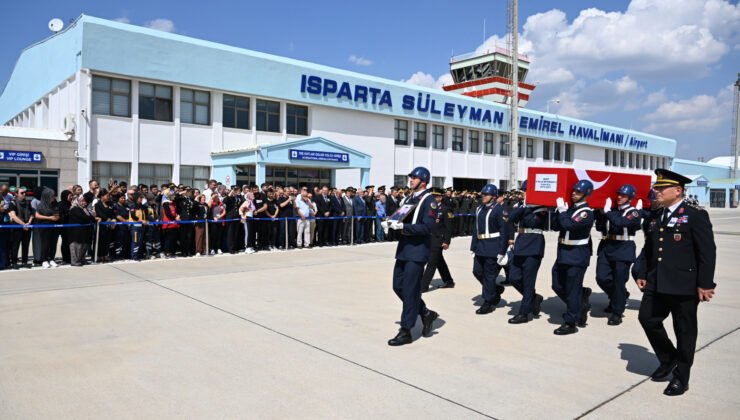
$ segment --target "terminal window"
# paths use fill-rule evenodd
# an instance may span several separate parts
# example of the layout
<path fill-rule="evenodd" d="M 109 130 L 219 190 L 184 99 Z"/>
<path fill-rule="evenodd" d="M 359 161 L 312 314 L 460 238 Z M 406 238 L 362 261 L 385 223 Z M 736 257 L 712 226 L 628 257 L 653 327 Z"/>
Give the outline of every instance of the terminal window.
<path fill-rule="evenodd" d="M 249 117 L 250 109 L 250 98 L 246 97 L 242 97 L 223 94 L 223 126 L 225 127 L 241 129 L 250 129 Z"/>
<path fill-rule="evenodd" d="M 446 149 L 445 140 L 445 127 L 441 125 L 433 125 L 433 148 L 436 149 L 442 149 L 442 150 Z"/>
<path fill-rule="evenodd" d="M 394 175 L 394 186 L 402 187 L 407 186 L 407 181 L 408 177 L 405 175 Z"/>
<path fill-rule="evenodd" d="M 618 157 L 618 152 L 615 150 L 613 150 L 612 153 L 612 161 L 611 159 L 612 166 L 618 166 L 618 160 L 617 155 Z"/>
<path fill-rule="evenodd" d="M 624 151 L 620 151 L 620 167 L 625 167 L 625 153 Z"/>
<path fill-rule="evenodd" d="M 395 120 L 394 125 L 394 140 L 396 145 L 408 145 L 408 121 L 404 120 Z"/>
<path fill-rule="evenodd" d="M 518 146 L 517 155 L 518 158 L 522 158 L 523 156 L 522 138 L 520 137 L 518 137 L 517 146 Z"/>
<path fill-rule="evenodd" d="M 554 142 L 554 160 L 557 161 L 562 161 L 561 150 L 561 143 L 559 142 Z"/>
<path fill-rule="evenodd" d="M 610 150 L 606 149 L 605 150 L 604 162 L 605 166 L 609 166 Z"/>
<path fill-rule="evenodd" d="M 168 86 L 158 85 L 146 83 L 139 83 L 139 118 L 149 120 L 166 121 L 170 122 L 173 121 L 172 114 L 172 87 Z"/>
<path fill-rule="evenodd" d="M 92 169 L 92 178 L 97 180 L 101 186 L 109 185 L 112 181 L 116 181 L 117 183 L 124 182 L 129 182 L 130 172 L 130 163 L 120 162 L 93 162 Z"/>
<path fill-rule="evenodd" d="M 191 124 L 206 125 L 210 125 L 210 93 L 203 91 L 197 91 L 189 89 L 181 89 L 180 97 L 180 107 L 181 105 L 180 116 L 181 122 Z"/>
<path fill-rule="evenodd" d="M 179 182 L 185 185 L 191 186 L 194 188 L 204 189 L 207 184 L 210 177 L 210 167 L 206 166 L 194 166 L 180 165 L 180 177 Z M 210 201 L 210 196 L 206 198 Z"/>
<path fill-rule="evenodd" d="M 569 144 L 564 144 L 564 151 L 565 159 L 563 159 L 567 162 L 572 162 L 573 160 L 573 155 L 572 151 L 573 149 L 573 145 Z"/>
<path fill-rule="evenodd" d="M 464 151 L 464 130 L 461 128 L 453 128 L 452 139 L 452 151 Z"/>
<path fill-rule="evenodd" d="M 414 122 L 414 146 L 416 147 L 427 148 L 427 123 Z"/>
<path fill-rule="evenodd" d="M 256 123 L 258 131 L 275 132 L 280 132 L 280 104 L 279 102 L 263 100 L 258 99 L 256 102 Z"/>
<path fill-rule="evenodd" d="M 526 157 L 531 159 L 535 157 L 534 154 L 534 139 L 530 138 L 527 138 L 526 143 Z"/>
<path fill-rule="evenodd" d="M 504 156 L 508 156 L 509 154 L 510 140 L 509 135 L 503 134 L 501 134 L 500 139 L 500 155 Z"/>
<path fill-rule="evenodd" d="M 470 130 L 469 133 L 469 152 L 472 153 L 480 153 L 480 150 L 479 131 L 475 130 Z"/>
<path fill-rule="evenodd" d="M 288 134 L 303 135 L 307 135 L 308 131 L 307 129 L 308 117 L 308 108 L 309 107 L 291 104 L 286 104 L 286 118 L 287 116 L 286 125 L 287 125 L 286 130 Z"/>
<path fill-rule="evenodd" d="M 92 110 L 93 114 L 102 115 L 109 115 L 125 117 L 130 117 L 130 94 L 131 90 L 130 85 L 130 81 L 126 80 L 97 76 L 93 76 L 92 83 Z"/>
<path fill-rule="evenodd" d="M 172 165 L 154 164 L 139 164 L 139 170 L 138 183 L 148 185 L 160 185 L 172 182 Z M 185 184 L 191 186 L 193 185 L 187 184 Z"/>
<path fill-rule="evenodd" d="M 488 132 L 484 132 L 484 153 L 487 154 L 492 155 L 495 153 L 494 142 L 494 133 Z"/>
<path fill-rule="evenodd" d="M 551 141 L 547 140 L 543 140 L 543 160 L 551 160 Z"/>
<path fill-rule="evenodd" d="M 432 177 L 432 187 L 441 188 L 443 188 L 444 182 L 445 177 Z"/>

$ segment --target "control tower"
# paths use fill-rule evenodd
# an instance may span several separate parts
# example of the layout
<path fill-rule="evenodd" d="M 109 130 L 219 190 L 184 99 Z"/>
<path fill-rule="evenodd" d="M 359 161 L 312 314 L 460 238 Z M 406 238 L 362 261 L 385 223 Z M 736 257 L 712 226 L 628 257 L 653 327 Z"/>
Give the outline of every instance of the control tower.
<path fill-rule="evenodd" d="M 491 51 L 470 53 L 452 57 L 450 61 L 450 71 L 455 84 L 442 87 L 445 91 L 458 93 L 468 96 L 485 99 L 495 102 L 508 104 L 511 100 L 511 83 L 512 55 L 509 50 L 497 47 Z M 529 97 L 535 86 L 524 82 L 528 73 L 530 61 L 526 55 L 519 54 L 518 64 L 519 96 L 518 103 L 520 107 L 524 107 L 528 101 Z"/>

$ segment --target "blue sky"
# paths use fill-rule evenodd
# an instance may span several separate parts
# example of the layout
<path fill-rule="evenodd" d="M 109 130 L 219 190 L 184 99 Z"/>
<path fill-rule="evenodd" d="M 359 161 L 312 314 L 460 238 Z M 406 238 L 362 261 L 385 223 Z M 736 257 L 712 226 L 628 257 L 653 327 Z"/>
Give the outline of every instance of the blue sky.
<path fill-rule="evenodd" d="M 533 58 L 528 82 L 537 85 L 527 108 L 544 110 L 550 101 L 550 112 L 643 131 L 678 139 L 678 157 L 697 159 L 729 154 L 732 119 L 733 85 L 740 70 L 740 7 L 737 0 L 564 0 L 558 1 L 528 0 L 519 2 L 521 50 Z M 72 0 L 39 2 L 10 2 L 3 7 L 6 18 L 0 32 L 0 86 L 6 83 L 21 49 L 48 36 L 47 22 L 55 16 L 67 22 L 83 13 L 103 18 L 114 19 L 189 36 L 427 86 L 439 86 L 449 82 L 448 65 L 451 54 L 459 54 L 505 43 L 506 21 L 506 0 L 494 0 L 471 3 L 466 7 L 452 7 L 453 1 L 277 1 L 141 1 L 113 2 Z"/>

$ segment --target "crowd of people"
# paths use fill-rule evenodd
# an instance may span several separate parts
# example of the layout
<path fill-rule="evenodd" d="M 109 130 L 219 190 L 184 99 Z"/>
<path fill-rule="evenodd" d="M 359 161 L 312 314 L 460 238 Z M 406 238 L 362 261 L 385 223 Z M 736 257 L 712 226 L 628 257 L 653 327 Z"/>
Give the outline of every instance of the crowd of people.
<path fill-rule="evenodd" d="M 211 179 L 202 189 L 184 185 L 128 185 L 124 182 L 111 181 L 104 188 L 95 180 L 91 180 L 86 191 L 78 184 L 59 192 L 41 186 L 29 192 L 26 188 L 0 185 L 0 270 L 37 267 L 52 268 L 62 264 L 80 266 L 94 262 L 199 256 L 227 253 L 252 253 L 272 250 L 345 245 L 398 240 L 397 233 L 383 231 L 382 222 L 395 212 L 410 194 L 408 187 L 366 186 L 362 188 L 349 187 L 342 189 L 326 186 L 300 187 L 265 184 L 260 185 L 227 186 Z M 473 229 L 475 208 L 480 204 L 480 193 L 448 189 L 444 192 L 446 205 L 457 215 L 451 228 L 453 236 L 469 235 Z"/>

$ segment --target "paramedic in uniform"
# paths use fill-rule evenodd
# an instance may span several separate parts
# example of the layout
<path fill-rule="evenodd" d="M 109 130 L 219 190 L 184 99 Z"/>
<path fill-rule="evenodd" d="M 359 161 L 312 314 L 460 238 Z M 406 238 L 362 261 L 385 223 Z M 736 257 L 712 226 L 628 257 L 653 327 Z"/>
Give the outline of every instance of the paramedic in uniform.
<path fill-rule="evenodd" d="M 700 302 L 708 301 L 713 297 L 715 288 L 714 277 L 716 258 L 716 249 L 710 220 L 706 211 L 683 201 L 684 187 L 691 179 L 665 169 L 656 169 L 657 179 L 653 187 L 657 201 L 663 208 L 648 225 L 644 247 L 641 256 L 637 285 L 644 292 L 638 318 L 660 363 L 660 367 L 651 375 L 652 381 L 666 381 L 673 376 L 663 394 L 670 396 L 681 395 L 689 389 L 690 372 L 695 353 L 697 336 L 697 307 Z M 672 318 L 677 344 L 673 345 L 663 325 L 663 321 L 670 314 Z"/>
<path fill-rule="evenodd" d="M 554 229 L 559 230 L 559 234 L 556 261 L 552 269 L 552 289 L 567 306 L 566 311 L 563 315 L 564 323 L 553 332 L 557 335 L 566 335 L 576 333 L 579 329 L 575 326 L 585 327 L 590 306 L 588 300 L 592 289 L 583 287 L 583 279 L 592 254 L 590 232 L 594 223 L 593 211 L 588 205 L 586 199 L 593 191 L 593 184 L 587 180 L 580 180 L 572 188 L 571 197 L 573 205 L 570 209 L 562 197 L 557 199 L 557 210 L 559 214 L 553 220 Z"/>
<path fill-rule="evenodd" d="M 421 315 L 423 326 L 422 334 L 427 337 L 431 333 L 433 321 L 438 317 L 437 313 L 427 308 L 421 297 L 421 285 L 424 268 L 430 256 L 432 231 L 436 222 L 436 202 L 427 186 L 431 178 L 429 170 L 423 167 L 417 167 L 408 174 L 412 194 L 404 203 L 416 206 L 402 221 L 394 221 L 389 224 L 389 229 L 395 230 L 399 239 L 395 256 L 396 260 L 393 273 L 393 290 L 403 302 L 401 318 L 401 328 L 396 336 L 387 342 L 392 346 L 401 346 L 412 342 L 411 330 L 417 322 L 417 316 Z"/>

